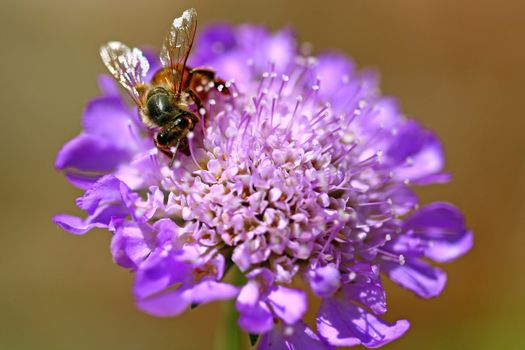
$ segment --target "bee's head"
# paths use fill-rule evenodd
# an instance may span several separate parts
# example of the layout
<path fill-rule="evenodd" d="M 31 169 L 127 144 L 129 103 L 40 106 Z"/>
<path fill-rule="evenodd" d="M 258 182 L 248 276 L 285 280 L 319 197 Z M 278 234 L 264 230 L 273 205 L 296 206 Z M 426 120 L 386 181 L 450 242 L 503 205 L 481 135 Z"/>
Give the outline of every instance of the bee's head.
<path fill-rule="evenodd" d="M 188 113 L 182 113 L 175 116 L 172 121 L 163 127 L 157 132 L 156 137 L 156 141 L 157 145 L 166 147 L 170 147 L 177 143 L 187 135 L 187 133 L 193 129 L 193 123 L 191 119 L 191 115 Z"/>

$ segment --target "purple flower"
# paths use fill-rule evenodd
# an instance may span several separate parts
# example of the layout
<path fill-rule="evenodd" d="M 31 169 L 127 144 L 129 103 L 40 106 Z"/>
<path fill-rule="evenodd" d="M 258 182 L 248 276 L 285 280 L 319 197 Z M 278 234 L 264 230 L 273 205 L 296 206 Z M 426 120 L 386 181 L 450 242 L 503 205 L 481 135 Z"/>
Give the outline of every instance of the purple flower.
<path fill-rule="evenodd" d="M 238 296 L 236 306 L 240 314 L 239 323 L 243 329 L 254 334 L 266 333 L 273 328 L 275 319 L 278 319 L 288 325 L 293 325 L 301 319 L 307 308 L 306 294 L 302 291 L 281 286 L 275 285 L 272 272 L 268 269 L 257 269 L 248 274 L 248 282 L 241 290 Z"/>
<path fill-rule="evenodd" d="M 195 304 L 235 298 L 241 328 L 250 333 L 261 335 L 257 349 L 328 349 L 361 344 L 374 349 L 405 334 L 410 324 L 404 319 L 389 324 L 380 318 L 387 311 L 386 294 L 381 282 L 382 275 L 425 298 L 437 296 L 445 287 L 446 273 L 429 262 L 446 263 L 466 253 L 472 245 L 472 233 L 467 229 L 461 212 L 450 204 L 434 203 L 420 208 L 411 186 L 448 181 L 449 175 L 442 172 L 444 160 L 442 146 L 435 135 L 415 121 L 404 117 L 393 99 L 380 95 L 375 74 L 357 71 L 351 61 L 342 55 L 327 53 L 317 57 L 300 55 L 291 30 L 269 33 L 265 28 L 248 25 L 237 27 L 222 24 L 201 30 L 189 65 L 213 67 L 231 92 L 229 97 L 212 90 L 204 105 L 206 114 L 188 139 L 190 154 L 179 153 L 173 167 L 168 166 L 170 159 L 156 149 L 151 133 L 141 123 L 135 107 L 126 104 L 112 79 L 101 77 L 102 95 L 89 103 L 83 117 L 83 133 L 64 145 L 57 157 L 56 167 L 64 171 L 70 183 L 86 191 L 76 204 L 87 213 L 85 218 L 58 214 L 53 220 L 63 229 L 80 235 L 97 226 L 112 231 L 111 251 L 115 262 L 135 274 L 134 293 L 139 309 L 156 316 L 175 316 Z M 322 302 L 317 314 L 315 332 L 302 321 L 308 305 L 306 292 L 297 288 L 296 279 L 301 279 Z M 228 268 L 235 268 L 247 278 L 241 286 L 223 281 Z M 160 66 L 155 55 L 147 54 L 151 67 Z"/>

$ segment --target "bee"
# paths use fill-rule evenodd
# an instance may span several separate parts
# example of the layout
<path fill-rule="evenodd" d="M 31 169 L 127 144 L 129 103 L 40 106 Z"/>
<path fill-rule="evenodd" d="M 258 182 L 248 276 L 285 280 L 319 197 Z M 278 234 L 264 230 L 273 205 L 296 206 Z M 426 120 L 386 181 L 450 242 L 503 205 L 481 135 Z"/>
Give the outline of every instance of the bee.
<path fill-rule="evenodd" d="M 204 111 L 202 102 L 207 96 L 209 87 L 214 87 L 222 93 L 228 95 L 229 91 L 224 81 L 216 76 L 213 70 L 205 68 L 191 68 L 187 66 L 187 60 L 193 44 L 197 26 L 197 14 L 195 9 L 188 9 L 179 17 L 174 20 L 164 42 L 160 55 L 162 66 L 153 76 L 149 83 L 144 81 L 149 70 L 149 63 L 140 49 L 129 47 L 120 42 L 112 41 L 101 47 L 100 54 L 103 62 L 113 76 L 129 94 L 137 106 L 143 124 L 151 130 L 156 147 L 170 158 L 169 167 L 173 166 L 178 149 L 188 154 L 188 135 L 200 121 L 200 114 Z M 189 108 L 192 103 L 196 108 L 196 112 Z"/>

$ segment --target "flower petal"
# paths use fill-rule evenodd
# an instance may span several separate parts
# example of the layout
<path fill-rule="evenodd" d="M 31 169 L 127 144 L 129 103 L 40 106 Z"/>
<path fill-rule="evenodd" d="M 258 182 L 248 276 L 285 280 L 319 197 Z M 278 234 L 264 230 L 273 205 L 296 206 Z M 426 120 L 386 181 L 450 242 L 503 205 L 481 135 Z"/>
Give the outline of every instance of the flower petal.
<path fill-rule="evenodd" d="M 390 163 L 395 166 L 394 177 L 401 181 L 409 180 L 412 181 L 438 173 L 444 167 L 444 158 L 442 146 L 437 137 L 430 131 L 421 127 L 416 121 L 409 121 L 402 125 L 395 136 L 391 141 L 386 153 Z"/>
<path fill-rule="evenodd" d="M 254 281 L 248 281 L 244 287 L 241 290 L 237 299 L 237 309 L 240 311 L 241 308 L 245 306 L 253 306 L 257 305 L 261 297 L 258 283 Z"/>
<path fill-rule="evenodd" d="M 206 280 L 202 282 L 197 284 L 191 288 L 191 298 L 193 303 L 199 304 L 206 303 L 218 300 L 228 300 L 236 296 L 239 292 L 238 288 L 230 284 L 209 280 Z"/>
<path fill-rule="evenodd" d="M 296 42 L 294 37 L 294 33 L 290 30 L 281 30 L 271 36 L 266 45 L 264 49 L 269 63 L 274 64 L 277 72 L 282 72 L 291 61 L 295 54 L 295 50 Z"/>
<path fill-rule="evenodd" d="M 258 350 L 328 350 L 333 349 L 333 347 L 324 343 L 304 322 L 299 321 L 292 326 L 284 326 L 280 325 L 275 327 L 269 332 L 262 336 L 257 349 Z"/>
<path fill-rule="evenodd" d="M 121 266 L 128 268 L 134 268 L 144 261 L 151 252 L 151 247 L 147 244 L 142 231 L 137 225 L 126 221 L 114 229 L 115 231 L 111 243 L 111 251 L 114 261 Z"/>
<path fill-rule="evenodd" d="M 238 322 L 241 328 L 245 330 L 246 332 L 254 334 L 259 334 L 267 332 L 272 329 L 274 323 L 272 314 L 268 307 L 265 303 L 260 302 L 253 306 L 244 306 L 240 308 L 238 307 L 240 314 Z"/>
<path fill-rule="evenodd" d="M 463 255 L 470 250 L 473 245 L 473 233 L 470 231 L 465 231 L 464 233 L 455 237 L 444 237 L 440 239 L 429 240 L 430 245 L 429 248 L 425 249 L 425 256 L 437 262 L 443 263 L 444 262 L 449 262 Z"/>
<path fill-rule="evenodd" d="M 125 217 L 129 215 L 129 211 L 123 200 L 123 192 L 129 190 L 126 186 L 113 176 L 108 175 L 101 178 L 87 190 L 83 196 L 77 199 L 77 205 L 88 212 L 88 217 L 84 219 L 68 215 L 58 215 L 54 217 L 53 221 L 65 230 L 75 234 L 82 234 L 95 227 L 108 227 L 112 219 Z"/>
<path fill-rule="evenodd" d="M 333 264 L 329 264 L 310 271 L 308 275 L 311 289 L 317 295 L 321 297 L 326 297 L 330 296 L 339 288 L 341 276 L 340 277 L 339 269 Z"/>
<path fill-rule="evenodd" d="M 379 347 L 403 335 L 409 329 L 409 323 L 405 320 L 400 320 L 391 325 L 387 323 L 360 307 L 349 302 L 345 302 L 334 298 L 323 300 L 317 318 L 317 325 L 320 335 L 329 343 L 335 346 L 353 346 L 361 344 L 366 347 L 373 348 Z"/>
<path fill-rule="evenodd" d="M 76 200 L 78 207 L 92 214 L 99 206 L 112 205 L 122 203 L 122 197 L 121 186 L 123 183 L 118 179 L 112 175 L 108 175 L 101 178 L 90 188 L 85 192 L 83 196 Z"/>
<path fill-rule="evenodd" d="M 144 299 L 153 295 L 158 294 L 168 288 L 191 280 L 190 274 L 192 269 L 189 264 L 176 260 L 172 254 L 167 254 L 161 251 L 151 254 L 144 263 L 140 265 L 136 273 L 134 285 L 134 293 L 137 299 Z"/>
<path fill-rule="evenodd" d="M 131 110 L 124 102 L 124 100 L 118 96 L 102 96 L 91 100 L 87 105 L 83 117 L 83 128 L 86 133 L 94 136 L 98 136 L 112 142 L 121 147 L 130 149 L 133 144 L 135 144 L 135 140 L 132 136 L 130 128 L 132 128 Z"/>
<path fill-rule="evenodd" d="M 89 189 L 94 183 L 100 179 L 101 175 L 97 175 L 81 174 L 73 172 L 67 171 L 66 170 L 65 175 L 68 181 L 76 187 L 85 190 Z"/>
<path fill-rule="evenodd" d="M 202 66 L 210 63 L 209 61 L 214 60 L 223 55 L 226 54 L 236 47 L 236 42 L 234 29 L 230 24 L 224 23 L 218 23 L 207 26 L 200 31 L 199 35 L 196 39 L 196 43 L 195 47 L 198 48 L 190 59 L 190 63 L 194 66 Z"/>
<path fill-rule="evenodd" d="M 472 247 L 473 241 L 473 237 L 472 232 L 466 230 L 463 214 L 455 207 L 447 203 L 437 202 L 424 207 L 415 213 L 404 222 L 403 230 L 414 237 L 423 240 L 427 243 L 424 252 L 425 256 L 437 262 L 448 262 L 466 253 Z"/>
<path fill-rule="evenodd" d="M 343 84 L 343 79 L 349 80 L 354 71 L 353 63 L 348 58 L 343 55 L 335 53 L 327 53 L 319 56 L 317 62 L 312 71 L 313 79 L 311 82 L 313 86 L 318 78 L 320 81 L 320 87 L 319 92 L 323 98 L 330 100 L 340 91 Z M 350 97 L 346 96 L 344 97 L 347 99 Z"/>
<path fill-rule="evenodd" d="M 346 299 L 355 301 L 369 308 L 376 314 L 382 314 L 387 311 L 386 306 L 386 294 L 384 289 L 379 284 L 371 283 L 350 283 L 352 284 L 347 284 L 342 287 L 342 291 L 345 298 Z"/>
<path fill-rule="evenodd" d="M 71 233 L 79 235 L 83 234 L 87 232 L 93 228 L 104 228 L 109 225 L 99 222 L 87 222 L 81 218 L 69 215 L 60 214 L 55 216 L 54 216 L 52 220 L 56 224 L 61 228 Z"/>
<path fill-rule="evenodd" d="M 277 286 L 269 293 L 268 298 L 272 305 L 272 308 L 275 314 L 288 324 L 293 324 L 302 318 L 307 309 L 307 298 L 304 291 Z"/>
<path fill-rule="evenodd" d="M 118 84 L 112 76 L 108 74 L 100 74 L 98 77 L 98 85 L 100 90 L 104 96 L 120 96 L 120 90 Z"/>
<path fill-rule="evenodd" d="M 261 302 L 260 284 L 255 280 L 250 280 L 241 290 L 238 296 L 236 304 L 236 310 L 240 313 L 239 324 L 245 331 L 256 334 L 264 333 L 271 329 L 273 325 L 273 317 L 266 303 Z"/>
<path fill-rule="evenodd" d="M 417 206 L 418 202 L 417 196 L 413 190 L 404 185 L 398 185 L 388 189 L 386 195 L 389 200 L 389 204 L 392 211 L 395 215 L 400 216 L 405 215 L 411 211 Z"/>
<path fill-rule="evenodd" d="M 137 300 L 137 306 L 143 311 L 157 317 L 170 317 L 178 315 L 188 308 L 191 303 L 191 293 L 186 290 L 175 290 L 153 296 L 149 298 Z"/>
<path fill-rule="evenodd" d="M 62 169 L 73 168 L 81 171 L 102 172 L 107 172 L 115 169 L 117 165 L 130 159 L 130 154 L 129 150 L 118 145 L 111 141 L 95 135 L 82 134 L 66 143 L 60 150 L 55 163 L 56 169 Z"/>
<path fill-rule="evenodd" d="M 406 288 L 411 290 L 423 298 L 431 298 L 440 294 L 444 288 L 446 283 L 446 273 L 440 269 L 420 260 L 408 258 L 403 265 L 389 261 L 382 263 L 382 268 L 393 281 Z"/>

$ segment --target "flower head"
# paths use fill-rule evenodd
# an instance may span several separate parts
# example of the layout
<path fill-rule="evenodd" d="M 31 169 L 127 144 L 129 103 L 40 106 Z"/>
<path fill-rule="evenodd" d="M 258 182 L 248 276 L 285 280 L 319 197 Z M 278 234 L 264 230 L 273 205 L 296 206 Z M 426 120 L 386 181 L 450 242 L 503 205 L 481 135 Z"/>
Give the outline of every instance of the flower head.
<path fill-rule="evenodd" d="M 310 56 L 299 53 L 293 34 L 288 29 L 272 34 L 262 27 L 217 25 L 209 27 L 198 36 L 190 66 L 212 66 L 231 92 L 227 97 L 212 88 L 204 104 L 203 119 L 188 137 L 189 155 L 179 153 L 173 167 L 169 166 L 170 159 L 156 149 L 150 132 L 142 125 L 134 107 L 127 104 L 110 78 L 101 77 L 102 94 L 88 104 L 83 119 L 84 131 L 60 150 L 56 163 L 74 185 L 86 190 L 76 204 L 88 213 L 86 219 L 60 214 L 53 219 L 60 227 L 79 235 L 97 226 L 112 231 L 111 252 L 116 263 L 135 272 L 134 292 L 139 308 L 156 316 L 176 316 L 192 305 L 217 300 L 236 298 L 240 326 L 249 333 L 260 334 L 259 349 L 285 348 L 320 349 L 361 344 L 367 347 L 378 347 L 402 335 L 410 326 L 405 319 L 389 324 L 380 318 L 386 311 L 386 294 L 381 282 L 381 274 L 424 298 L 436 297 L 445 286 L 446 274 L 428 261 L 447 262 L 467 252 L 472 244 L 472 233 L 466 228 L 461 213 L 449 203 L 434 203 L 420 208 L 411 186 L 447 181 L 449 175 L 442 173 L 443 155 L 441 144 L 434 134 L 400 113 L 395 100 L 381 96 L 374 73 L 358 71 L 346 57 L 336 54 Z M 298 278 L 304 280 L 311 291 L 322 299 L 315 332 L 301 320 L 308 307 L 307 293 L 291 283 Z M 244 285 L 233 285 L 222 280 L 232 265 L 247 277 Z M 147 56 L 153 73 L 160 63 L 155 55 Z"/>

